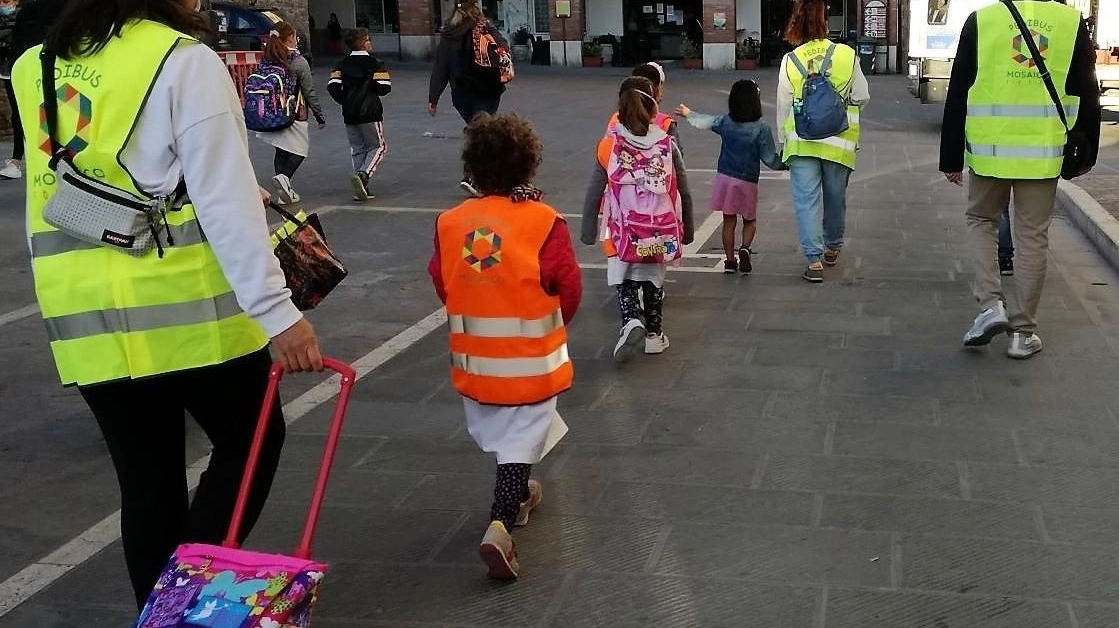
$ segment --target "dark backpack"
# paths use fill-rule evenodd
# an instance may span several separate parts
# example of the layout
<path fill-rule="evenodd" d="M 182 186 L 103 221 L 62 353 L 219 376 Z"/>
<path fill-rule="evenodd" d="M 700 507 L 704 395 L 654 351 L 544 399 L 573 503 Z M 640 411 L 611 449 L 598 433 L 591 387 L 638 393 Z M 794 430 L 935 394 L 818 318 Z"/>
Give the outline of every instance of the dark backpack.
<path fill-rule="evenodd" d="M 252 73 L 248 76 L 244 91 L 244 113 L 246 126 L 249 130 L 262 132 L 277 131 L 290 127 L 297 120 L 297 90 L 295 80 L 289 67 L 285 64 L 279 64 L 265 58 Z"/>
<path fill-rule="evenodd" d="M 803 140 L 821 140 L 841 134 L 849 128 L 846 98 L 839 94 L 828 78 L 836 45 L 833 43 L 829 46 L 818 73 L 810 73 L 795 53 L 790 53 L 786 56 L 804 78 L 802 92 L 794 101 L 793 107 L 796 135 Z"/>

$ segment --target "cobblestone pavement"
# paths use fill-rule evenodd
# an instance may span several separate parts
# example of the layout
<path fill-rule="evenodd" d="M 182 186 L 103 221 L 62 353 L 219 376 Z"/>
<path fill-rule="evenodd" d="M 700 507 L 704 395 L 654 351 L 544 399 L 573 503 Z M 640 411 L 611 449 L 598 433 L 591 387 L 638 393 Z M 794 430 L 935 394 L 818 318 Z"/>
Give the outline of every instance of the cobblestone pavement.
<path fill-rule="evenodd" d="M 851 187 L 847 248 L 823 286 L 803 282 L 787 181 L 772 173 L 763 182 L 754 275 L 723 277 L 715 237 L 691 247 L 684 268 L 669 275 L 665 320 L 671 350 L 617 367 L 607 358 L 618 320 L 595 248 L 579 247 L 587 293 L 571 332 L 577 384 L 559 403 L 572 432 L 533 473 L 544 482 L 545 500 L 532 524 L 516 534 L 524 571 L 521 581 L 503 586 L 486 581 L 476 551 L 488 514 L 493 465 L 463 430 L 461 406 L 447 379 L 444 335 L 425 270 L 436 212 L 456 203 L 458 120 L 445 112 L 433 121 L 424 112 L 426 77 L 418 68 L 396 70 L 388 124 L 390 154 L 376 182 L 377 201 L 357 209 L 347 200 L 345 138 L 335 113 L 296 182 L 310 205 L 322 208 L 325 229 L 353 274 L 312 316 L 329 353 L 375 367 L 358 383 L 314 553 L 333 565 L 322 592 L 315 628 L 371 626 L 755 626 L 761 628 L 1099 628 L 1119 626 L 1119 394 L 1116 386 L 1119 280 L 1063 218 L 1055 220 L 1049 280 L 1041 311 L 1045 353 L 1025 363 L 1007 360 L 1002 338 L 987 349 L 966 352 L 959 342 L 975 313 L 968 253 L 963 243 L 963 194 L 936 172 L 939 111 L 915 103 L 900 77 L 871 77 L 874 101 L 862 117 L 866 136 Z M 23 243 L 19 191 L 0 185 L 0 280 L 0 328 L 0 504 L 0 589 L 10 593 L 14 574 L 43 590 L 0 618 L 2 628 L 121 627 L 131 621 L 130 596 L 113 524 L 86 531 L 117 509 L 115 481 L 95 427 L 76 395 L 55 386 L 40 322 L 18 310 L 33 302 Z M 568 72 L 525 69 L 504 104 L 535 120 L 548 148 L 540 182 L 561 212 L 578 213 L 593 151 L 621 74 L 614 70 Z M 277 487 L 249 546 L 284 551 L 295 541 L 331 405 L 300 403 L 288 405 L 292 423 Z M 690 74 L 670 68 L 668 101 L 720 113 L 734 74 Z M 686 127 L 682 132 L 703 235 L 714 234 L 706 207 L 718 138 Z M 30 570 L 24 568 L 76 537 L 72 553 Z M 288 402 L 319 382 L 308 376 L 284 384 Z M 194 461 L 206 448 L 197 434 L 186 459 Z M 776 76 L 756 74 L 770 100 Z M 257 142 L 261 173 L 271 161 Z"/>

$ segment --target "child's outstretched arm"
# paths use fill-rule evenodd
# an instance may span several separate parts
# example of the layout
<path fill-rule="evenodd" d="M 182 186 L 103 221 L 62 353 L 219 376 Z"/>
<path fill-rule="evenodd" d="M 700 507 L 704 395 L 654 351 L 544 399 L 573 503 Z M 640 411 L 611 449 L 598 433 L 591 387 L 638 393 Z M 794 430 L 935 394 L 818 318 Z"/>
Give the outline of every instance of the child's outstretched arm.
<path fill-rule="evenodd" d="M 605 169 L 599 162 L 596 156 L 589 183 L 586 190 L 583 210 L 580 239 L 582 243 L 589 245 L 596 244 L 599 232 L 599 219 L 604 194 L 607 183 L 607 175 Z"/>
<path fill-rule="evenodd" d="M 701 130 L 713 130 L 718 117 L 693 111 L 683 103 L 674 110 L 677 114 L 684 117 L 694 127 Z"/>
<path fill-rule="evenodd" d="M 772 132 L 768 125 L 764 123 L 759 123 L 763 126 L 757 137 L 758 147 L 758 153 L 761 160 L 768 167 L 774 170 L 784 170 L 788 168 L 782 160 L 782 155 L 777 152 Z"/>

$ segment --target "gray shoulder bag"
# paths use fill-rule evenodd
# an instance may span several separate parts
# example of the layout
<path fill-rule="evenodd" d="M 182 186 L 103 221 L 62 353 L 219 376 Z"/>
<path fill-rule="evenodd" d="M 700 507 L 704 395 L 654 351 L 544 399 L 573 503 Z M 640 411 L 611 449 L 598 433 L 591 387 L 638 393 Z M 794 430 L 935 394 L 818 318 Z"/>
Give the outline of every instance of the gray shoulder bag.
<path fill-rule="evenodd" d="M 50 168 L 55 174 L 57 186 L 56 191 L 43 208 L 43 219 L 47 224 L 76 239 L 106 247 L 136 257 L 145 256 L 154 246 L 162 259 L 164 250 L 159 238 L 161 229 L 165 224 L 165 213 L 170 207 L 170 198 L 140 198 L 82 173 L 73 163 L 73 152 L 58 141 L 58 107 L 54 68 L 56 55 L 44 48 L 41 54 L 43 95 L 48 133 L 52 150 Z M 168 246 L 175 244 L 168 232 L 166 238 Z"/>

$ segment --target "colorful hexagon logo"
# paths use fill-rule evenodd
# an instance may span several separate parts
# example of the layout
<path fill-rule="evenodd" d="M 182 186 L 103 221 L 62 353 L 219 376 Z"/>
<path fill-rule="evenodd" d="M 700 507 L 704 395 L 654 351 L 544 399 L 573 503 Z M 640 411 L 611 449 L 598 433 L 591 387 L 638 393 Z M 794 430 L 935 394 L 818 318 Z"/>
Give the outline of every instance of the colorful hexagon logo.
<path fill-rule="evenodd" d="M 74 153 L 80 152 L 89 145 L 89 135 L 93 112 L 93 105 L 91 100 L 71 85 L 67 84 L 59 87 L 56 92 L 59 105 L 69 107 L 77 114 L 75 135 L 68 141 L 64 143 L 64 147 Z M 39 142 L 39 149 L 50 156 L 52 152 L 45 107 L 41 105 L 39 109 L 39 121 L 40 125 Z"/>
<path fill-rule="evenodd" d="M 1013 38 L 1013 47 L 1016 53 L 1012 58 L 1019 64 L 1031 68 L 1037 67 L 1036 61 L 1031 57 L 1028 45 L 1024 42 L 1021 33 Z M 1037 46 L 1039 52 L 1044 60 L 1044 55 L 1047 51 L 1048 47 L 1048 37 L 1033 30 L 1031 30 L 1031 35 Z"/>
<path fill-rule="evenodd" d="M 481 227 L 466 235 L 462 255 L 463 259 L 471 268 L 480 273 L 493 267 L 501 262 L 501 237 L 488 227 Z"/>

